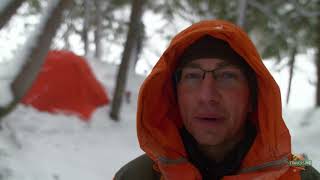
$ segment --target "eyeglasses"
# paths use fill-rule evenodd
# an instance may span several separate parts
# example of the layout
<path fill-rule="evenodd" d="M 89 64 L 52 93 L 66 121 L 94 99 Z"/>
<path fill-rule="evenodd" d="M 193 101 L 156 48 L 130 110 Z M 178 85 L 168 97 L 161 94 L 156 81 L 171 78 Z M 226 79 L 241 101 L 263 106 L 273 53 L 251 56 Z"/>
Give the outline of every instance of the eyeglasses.
<path fill-rule="evenodd" d="M 207 70 L 203 69 L 200 67 L 185 67 L 179 70 L 178 71 L 179 76 L 177 79 L 181 85 L 187 86 L 188 87 L 192 89 L 199 88 L 204 79 L 207 73 L 211 73 L 212 77 L 213 78 L 215 82 L 215 86 L 218 88 L 224 89 L 229 88 L 227 89 L 240 87 L 243 83 L 247 83 L 246 77 L 245 76 L 243 72 L 238 68 L 234 66 L 224 66 L 211 70 Z"/>

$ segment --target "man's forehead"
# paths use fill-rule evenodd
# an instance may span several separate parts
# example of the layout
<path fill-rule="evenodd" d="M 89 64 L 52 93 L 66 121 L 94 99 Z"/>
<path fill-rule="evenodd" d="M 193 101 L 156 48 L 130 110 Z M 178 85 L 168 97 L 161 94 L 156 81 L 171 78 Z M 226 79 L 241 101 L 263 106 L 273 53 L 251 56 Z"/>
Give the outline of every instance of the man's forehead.
<path fill-rule="evenodd" d="M 233 67 L 239 69 L 240 69 L 237 65 L 227 60 L 220 59 L 216 58 L 210 58 L 206 59 L 197 59 L 189 62 L 183 67 L 196 68 L 216 68 L 229 67 Z"/>

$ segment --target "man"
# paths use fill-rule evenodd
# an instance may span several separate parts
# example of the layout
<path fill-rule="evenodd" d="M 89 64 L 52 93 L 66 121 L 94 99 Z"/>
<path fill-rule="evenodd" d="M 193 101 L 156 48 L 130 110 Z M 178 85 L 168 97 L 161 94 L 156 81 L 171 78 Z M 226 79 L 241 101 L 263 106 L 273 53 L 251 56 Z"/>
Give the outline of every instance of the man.
<path fill-rule="evenodd" d="M 277 84 L 263 64 L 254 46 L 248 37 L 241 29 L 230 23 L 218 20 L 196 23 L 177 35 L 173 40 L 141 87 L 138 103 L 137 128 L 140 146 L 146 153 L 126 165 L 116 173 L 115 179 L 160 179 L 177 180 L 254 179 L 317 179 L 320 175 L 310 166 L 302 167 L 289 166 L 289 161 L 293 160 L 291 149 L 290 134 L 282 118 L 280 93 Z"/>

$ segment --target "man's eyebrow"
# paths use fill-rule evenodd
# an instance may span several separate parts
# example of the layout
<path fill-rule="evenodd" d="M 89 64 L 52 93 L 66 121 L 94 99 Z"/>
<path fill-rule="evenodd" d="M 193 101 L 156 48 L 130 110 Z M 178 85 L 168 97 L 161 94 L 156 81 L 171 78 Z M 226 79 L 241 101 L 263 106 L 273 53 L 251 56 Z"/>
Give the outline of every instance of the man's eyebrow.
<path fill-rule="evenodd" d="M 200 65 L 196 63 L 191 62 L 187 64 L 186 63 L 185 67 L 196 68 L 201 68 L 201 66 Z"/>

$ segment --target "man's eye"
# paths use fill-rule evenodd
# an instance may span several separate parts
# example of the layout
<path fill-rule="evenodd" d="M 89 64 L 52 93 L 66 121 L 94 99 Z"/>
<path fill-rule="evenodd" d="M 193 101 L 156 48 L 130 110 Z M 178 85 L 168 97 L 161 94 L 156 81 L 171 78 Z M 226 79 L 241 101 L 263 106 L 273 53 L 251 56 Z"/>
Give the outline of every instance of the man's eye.
<path fill-rule="evenodd" d="M 182 77 L 185 79 L 201 79 L 202 77 L 201 73 L 187 73 Z"/>
<path fill-rule="evenodd" d="M 221 73 L 217 73 L 215 77 L 216 77 L 217 80 L 235 80 L 239 77 L 238 76 L 236 73 L 232 72 L 219 72 Z"/>

